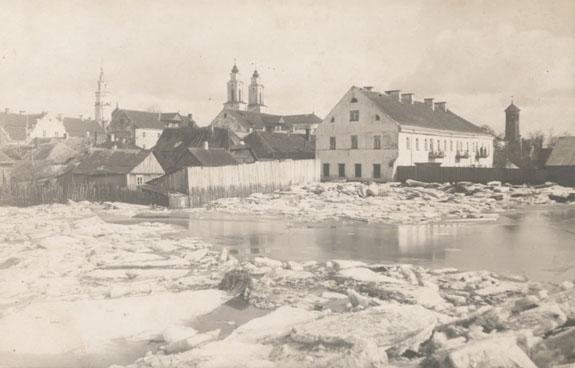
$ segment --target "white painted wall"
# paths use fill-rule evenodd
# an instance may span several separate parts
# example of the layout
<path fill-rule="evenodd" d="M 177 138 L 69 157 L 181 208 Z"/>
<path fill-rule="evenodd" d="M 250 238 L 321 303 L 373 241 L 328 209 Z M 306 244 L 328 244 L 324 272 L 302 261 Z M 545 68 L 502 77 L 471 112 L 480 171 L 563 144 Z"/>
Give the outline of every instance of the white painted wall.
<path fill-rule="evenodd" d="M 397 162 L 397 166 L 410 166 L 416 163 L 433 162 L 440 162 L 442 166 L 457 167 L 492 167 L 493 163 L 493 146 L 494 138 L 486 135 L 479 135 L 451 132 L 428 130 L 420 128 L 410 128 L 402 126 L 399 135 L 399 152 Z M 444 156 L 443 158 L 430 159 L 429 154 L 432 150 L 430 145 L 433 141 L 433 152 L 443 151 Z M 480 151 L 480 147 L 484 147 L 488 155 L 484 158 L 477 158 L 476 154 Z M 458 150 L 461 152 L 469 152 L 469 158 L 463 158 L 457 159 L 457 154 Z"/>
<path fill-rule="evenodd" d="M 338 170 L 338 164 L 345 164 L 345 178 L 357 180 L 373 179 L 373 164 L 379 164 L 381 169 L 381 178 L 374 180 L 392 180 L 395 161 L 397 157 L 397 140 L 399 129 L 398 125 L 379 111 L 373 103 L 356 88 L 352 88 L 342 98 L 319 125 L 316 131 L 316 157 L 320 159 L 322 166 L 322 179 L 333 179 L 340 178 Z M 359 121 L 350 122 L 350 110 L 359 110 Z M 358 140 L 358 149 L 351 149 L 351 135 L 356 135 Z M 381 136 L 381 149 L 374 149 L 374 136 Z M 361 177 L 355 177 L 355 164 L 361 164 Z M 336 137 L 336 149 L 330 149 L 330 137 Z M 323 170 L 325 164 L 329 164 L 330 170 L 330 176 L 325 176 Z M 351 103 L 353 97 L 357 98 L 357 102 Z"/>
<path fill-rule="evenodd" d="M 64 138 L 66 133 L 65 127 L 62 121 L 57 116 L 50 114 L 46 114 L 46 115 L 38 119 L 35 126 L 33 128 L 30 133 L 30 138 Z"/>
<path fill-rule="evenodd" d="M 161 129 L 147 129 L 135 128 L 135 145 L 141 148 L 146 149 L 150 149 L 155 146 L 163 130 Z"/>

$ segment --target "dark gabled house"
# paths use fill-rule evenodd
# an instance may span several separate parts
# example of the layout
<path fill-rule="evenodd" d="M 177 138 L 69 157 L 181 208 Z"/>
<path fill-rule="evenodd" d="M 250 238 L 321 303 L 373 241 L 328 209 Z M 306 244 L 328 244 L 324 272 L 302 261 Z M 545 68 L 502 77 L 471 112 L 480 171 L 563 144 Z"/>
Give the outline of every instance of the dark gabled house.
<path fill-rule="evenodd" d="M 80 118 L 74 118 L 64 117 L 62 120 L 66 133 L 67 137 L 72 138 L 80 138 L 85 139 L 95 144 L 100 144 L 106 142 L 107 138 L 104 128 L 95 120 L 87 120 Z"/>
<path fill-rule="evenodd" d="M 8 144 L 22 144 L 26 143 L 29 137 L 29 133 L 36 124 L 39 118 L 43 117 L 46 113 L 35 114 L 11 113 L 6 109 L 3 113 L 0 113 L 0 146 Z"/>
<path fill-rule="evenodd" d="M 154 152 L 163 168 L 168 173 L 172 172 L 195 162 L 190 150 L 199 148 L 205 151 L 212 151 L 215 149 L 225 152 L 226 157 L 233 157 L 230 153 L 232 148 L 238 146 L 241 142 L 239 138 L 232 132 L 226 129 L 207 127 L 183 127 L 185 128 L 165 129 L 154 148 Z M 234 158 L 234 165 L 238 163 Z M 223 157 L 224 153 L 218 153 Z M 230 160 L 227 161 L 232 164 Z"/>
<path fill-rule="evenodd" d="M 150 180 L 161 176 L 165 173 L 156 158 L 153 152 L 145 150 L 118 150 L 98 149 L 93 151 L 85 158 L 81 161 L 79 165 L 72 170 L 73 182 L 82 184 L 109 185 L 134 189 Z"/>
<path fill-rule="evenodd" d="M 564 137 L 560 137 L 554 147 L 546 163 L 546 169 L 551 180 L 563 185 L 575 186 L 575 136 L 566 136 Z"/>
<path fill-rule="evenodd" d="M 192 118 L 191 114 L 185 116 L 178 113 L 170 113 L 152 112 L 121 109 L 115 109 L 112 113 L 112 119 L 107 129 L 110 140 L 134 145 L 144 149 L 150 149 L 155 146 L 164 129 L 169 128 L 175 128 L 194 127 L 196 125 Z"/>
<path fill-rule="evenodd" d="M 303 159 L 315 159 L 315 137 L 310 135 L 302 134 L 289 134 L 265 132 L 255 131 L 244 138 L 244 143 L 252 150 L 255 155 L 257 160 L 265 160 L 292 159 L 296 160 Z"/>

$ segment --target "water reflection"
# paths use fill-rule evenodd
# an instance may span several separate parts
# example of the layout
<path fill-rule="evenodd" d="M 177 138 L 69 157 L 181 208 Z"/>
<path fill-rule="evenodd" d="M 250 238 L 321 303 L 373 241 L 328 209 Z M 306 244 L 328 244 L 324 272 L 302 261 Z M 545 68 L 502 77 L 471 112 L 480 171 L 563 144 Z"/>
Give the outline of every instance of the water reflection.
<path fill-rule="evenodd" d="M 216 214 L 203 214 L 186 220 L 189 233 L 203 238 L 221 248 L 227 248 L 231 254 L 241 259 L 248 259 L 258 256 L 267 256 L 282 260 L 306 261 L 311 260 L 322 261 L 337 258 L 353 259 L 371 262 L 410 262 L 432 267 L 453 267 L 472 270 L 487 269 L 503 273 L 523 274 L 531 278 L 542 280 L 558 280 L 575 277 L 575 236 L 574 232 L 575 218 L 575 208 L 566 206 L 553 209 L 538 209 L 507 214 L 494 223 L 453 223 L 392 226 L 388 225 L 338 222 L 314 224 L 293 224 L 283 218 L 262 218 Z"/>

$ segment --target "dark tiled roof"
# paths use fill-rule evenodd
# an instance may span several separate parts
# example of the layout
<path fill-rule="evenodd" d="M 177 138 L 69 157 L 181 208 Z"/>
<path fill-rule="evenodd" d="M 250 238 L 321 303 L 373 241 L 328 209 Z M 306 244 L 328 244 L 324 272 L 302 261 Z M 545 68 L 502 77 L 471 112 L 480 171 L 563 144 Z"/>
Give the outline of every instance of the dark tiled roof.
<path fill-rule="evenodd" d="M 130 150 L 139 151 L 143 149 L 139 147 L 129 143 L 117 142 L 113 142 L 109 141 L 107 142 L 106 142 L 95 145 L 96 148 L 115 149 Z"/>
<path fill-rule="evenodd" d="M 167 122 L 174 121 L 182 121 L 189 124 L 194 121 L 188 118 L 183 116 L 176 112 L 165 113 L 120 109 L 114 110 L 112 120 L 116 117 L 122 115 L 126 116 L 135 126 L 136 128 L 147 129 L 164 129 Z"/>
<path fill-rule="evenodd" d="M 70 118 L 64 117 L 63 122 L 66 132 L 69 137 L 78 137 L 85 138 L 88 131 L 91 137 L 97 135 L 101 135 L 105 133 L 103 127 L 94 120 L 85 120 L 78 118 Z"/>
<path fill-rule="evenodd" d="M 74 174 L 92 175 L 111 174 L 128 174 L 149 155 L 153 153 L 149 151 L 142 150 L 138 151 L 126 150 L 107 150 L 96 150 L 89 154 L 73 171 Z"/>
<path fill-rule="evenodd" d="M 401 125 L 406 125 L 438 130 L 488 135 L 484 130 L 470 122 L 462 118 L 449 110 L 445 111 L 437 110 L 432 109 L 423 103 L 416 101 L 411 104 L 399 102 L 390 96 L 373 91 L 369 91 L 364 89 L 359 90 L 378 106 L 392 119 Z"/>
<path fill-rule="evenodd" d="M 24 114 L 8 113 L 2 112 L 0 115 L 0 126 L 2 126 L 11 139 L 15 141 L 25 141 L 27 138 L 27 134 L 26 127 L 32 128 L 36 124 L 37 120 L 45 114 Z"/>
<path fill-rule="evenodd" d="M 312 113 L 312 114 L 285 115 L 283 117 L 284 122 L 288 125 L 312 125 L 321 123 L 322 120 L 319 117 Z"/>
<path fill-rule="evenodd" d="M 233 115 L 245 129 L 263 129 L 270 126 L 274 126 L 282 123 L 289 127 L 296 125 L 306 125 L 319 124 L 322 120 L 314 114 L 279 115 L 249 111 L 235 110 L 225 110 L 226 115 L 227 114 Z"/>
<path fill-rule="evenodd" d="M 207 140 L 209 148 L 222 148 L 227 149 L 232 146 L 239 144 L 240 140 L 235 133 L 227 129 L 221 128 L 201 127 L 185 127 L 181 128 L 165 129 L 162 133 L 153 151 L 164 151 L 182 148 L 203 148 L 203 145 Z"/>
<path fill-rule="evenodd" d="M 258 159 L 308 159 L 315 158 L 315 137 L 310 136 L 308 141 L 305 134 L 291 134 L 263 132 L 256 131 L 251 133 L 244 138 L 244 143 L 250 147 Z"/>
<path fill-rule="evenodd" d="M 57 178 L 73 170 L 77 166 L 77 161 L 71 161 L 65 164 L 55 164 L 49 161 L 24 160 L 16 162 L 12 170 L 11 179 L 15 182 L 22 182 L 43 181 Z"/>
<path fill-rule="evenodd" d="M 57 163 L 62 164 L 67 162 L 71 159 L 76 157 L 80 154 L 77 151 L 69 147 L 65 144 L 61 142 L 54 143 L 41 144 L 26 154 L 26 159 L 29 159 L 39 161 L 48 161 L 52 163 Z"/>
<path fill-rule="evenodd" d="M 558 140 L 549 157 L 546 164 L 548 166 L 575 166 L 575 136 L 568 136 L 564 137 L 560 137 Z"/>
<path fill-rule="evenodd" d="M 255 155 L 250 147 L 245 145 L 236 145 L 238 146 L 230 147 L 229 151 L 230 153 L 235 159 L 238 163 L 252 163 L 256 161 L 256 159 Z"/>
<path fill-rule="evenodd" d="M 223 149 L 209 149 L 193 148 L 189 148 L 188 150 L 192 156 L 197 162 L 199 166 L 209 167 L 214 166 L 222 166 L 235 165 L 238 163 L 230 153 Z"/>

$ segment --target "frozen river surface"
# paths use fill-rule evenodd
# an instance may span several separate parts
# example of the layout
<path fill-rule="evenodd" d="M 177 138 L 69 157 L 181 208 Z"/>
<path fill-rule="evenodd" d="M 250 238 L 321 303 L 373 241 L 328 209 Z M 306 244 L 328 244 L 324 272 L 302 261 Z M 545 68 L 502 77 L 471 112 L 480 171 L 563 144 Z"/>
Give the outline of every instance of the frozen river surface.
<path fill-rule="evenodd" d="M 198 236 L 221 248 L 227 247 L 231 253 L 241 258 L 265 256 L 281 260 L 305 261 L 309 260 L 350 259 L 379 263 L 411 263 L 433 268 L 453 267 L 465 270 L 489 270 L 504 274 L 519 274 L 538 281 L 561 281 L 575 278 L 575 208 L 571 206 L 558 206 L 551 208 L 535 208 L 504 214 L 495 222 L 463 222 L 436 224 L 406 225 L 387 225 L 350 222 L 333 222 L 310 224 L 293 223 L 285 218 L 250 217 L 208 212 L 194 213 L 185 218 L 172 218 L 159 220 L 185 226 L 189 235 Z"/>

